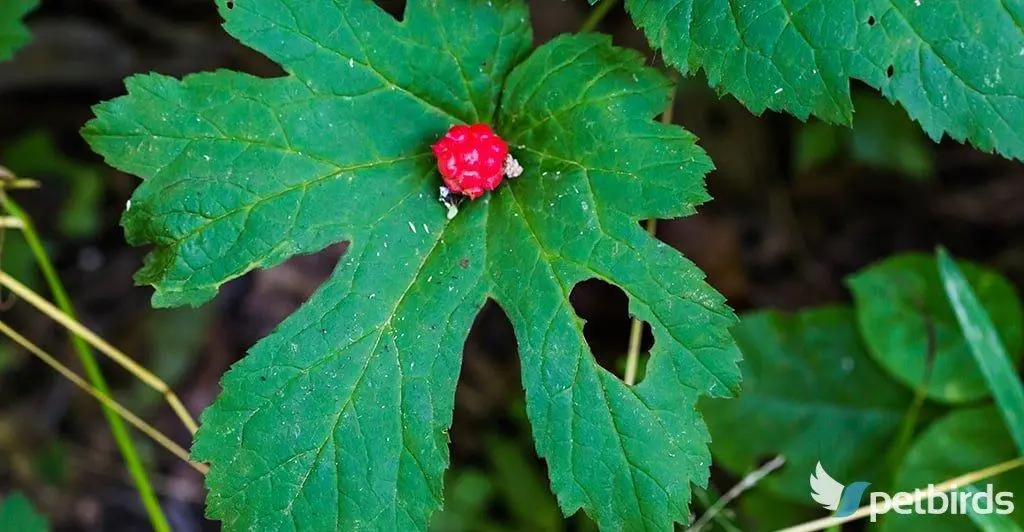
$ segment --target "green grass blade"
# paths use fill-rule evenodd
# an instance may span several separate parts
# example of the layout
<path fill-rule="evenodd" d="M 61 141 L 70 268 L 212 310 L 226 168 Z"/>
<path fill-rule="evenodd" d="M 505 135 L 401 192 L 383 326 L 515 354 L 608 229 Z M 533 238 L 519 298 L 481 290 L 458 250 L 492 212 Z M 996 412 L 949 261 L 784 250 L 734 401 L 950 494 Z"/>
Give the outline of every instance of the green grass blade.
<path fill-rule="evenodd" d="M 103 411 L 117 445 L 123 457 L 129 473 L 133 480 L 154 529 L 158 532 L 167 532 L 171 530 L 150 482 L 144 466 L 125 423 L 114 410 L 104 406 Z M 34 255 L 58 307 L 66 314 L 74 318 L 76 315 L 70 300 L 36 232 L 29 215 L 9 197 L 2 196 L 2 203 L 4 210 L 23 221 L 22 231 Z M 72 344 L 92 385 L 100 392 L 109 396 L 109 388 L 97 362 L 88 344 L 77 335 L 71 334 Z"/>
<path fill-rule="evenodd" d="M 995 512 L 986 513 L 982 514 L 975 511 L 969 505 L 967 514 L 978 529 L 984 532 L 1023 532 L 1020 526 L 1007 515 L 1000 514 Z M 982 491 L 974 485 L 968 485 L 962 490 L 973 494 Z"/>
<path fill-rule="evenodd" d="M 944 248 L 938 248 L 937 253 L 938 265 L 943 284 L 971 351 L 995 398 L 996 402 L 1019 451 L 1024 455 L 1024 389 L 1014 368 L 1009 362 L 1009 357 L 998 336 L 990 318 L 983 308 L 955 262 Z"/>

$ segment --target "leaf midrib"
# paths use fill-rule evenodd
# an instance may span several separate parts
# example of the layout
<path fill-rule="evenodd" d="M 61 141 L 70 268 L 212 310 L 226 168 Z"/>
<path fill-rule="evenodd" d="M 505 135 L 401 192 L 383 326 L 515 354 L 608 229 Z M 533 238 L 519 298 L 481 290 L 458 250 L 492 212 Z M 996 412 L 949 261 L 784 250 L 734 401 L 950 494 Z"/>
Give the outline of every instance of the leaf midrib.
<path fill-rule="evenodd" d="M 318 460 L 329 441 L 333 439 L 342 415 L 352 405 L 352 399 L 372 361 L 377 355 L 381 340 L 387 332 L 394 332 L 392 320 L 418 280 L 423 269 L 442 241 L 445 233 L 450 224 L 446 220 L 439 231 L 429 233 L 438 235 L 425 254 L 406 288 L 401 292 L 392 310 L 387 314 L 388 318 L 376 328 L 325 355 L 315 363 L 299 371 L 280 386 L 277 392 L 282 392 L 291 386 L 301 377 L 310 373 L 339 356 L 354 345 L 375 332 L 379 333 L 350 389 L 344 395 L 345 401 L 338 410 L 325 439 L 316 448 L 316 456 L 314 462 Z M 231 498 L 242 494 L 258 481 L 269 476 L 285 465 L 300 457 L 313 452 L 313 447 L 302 452 L 295 454 L 235 491 Z M 251 420 L 273 401 L 267 397 L 262 404 L 253 408 L 251 413 L 240 425 L 239 431 L 243 432 Z M 296 495 L 289 502 L 288 509 L 297 499 L 313 469 L 311 466 L 295 491 Z M 340 503 L 338 507 L 338 523 L 342 520 Z M 342 491 L 339 486 L 338 491 L 340 497 Z M 340 480 L 340 474 L 335 477 Z M 397 498 L 397 491 L 393 496 Z"/>

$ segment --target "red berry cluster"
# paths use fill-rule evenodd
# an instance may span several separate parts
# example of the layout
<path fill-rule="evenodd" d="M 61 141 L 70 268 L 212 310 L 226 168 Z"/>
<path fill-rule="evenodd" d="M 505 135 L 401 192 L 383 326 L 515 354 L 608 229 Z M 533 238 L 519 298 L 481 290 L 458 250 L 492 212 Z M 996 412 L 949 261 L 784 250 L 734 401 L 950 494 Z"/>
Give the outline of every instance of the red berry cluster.
<path fill-rule="evenodd" d="M 487 124 L 477 124 L 472 126 L 458 125 L 454 126 L 432 147 L 437 159 L 437 165 L 446 186 L 453 193 L 466 195 L 471 199 L 475 199 L 498 186 L 505 176 L 505 161 L 508 155 L 508 145 Z"/>

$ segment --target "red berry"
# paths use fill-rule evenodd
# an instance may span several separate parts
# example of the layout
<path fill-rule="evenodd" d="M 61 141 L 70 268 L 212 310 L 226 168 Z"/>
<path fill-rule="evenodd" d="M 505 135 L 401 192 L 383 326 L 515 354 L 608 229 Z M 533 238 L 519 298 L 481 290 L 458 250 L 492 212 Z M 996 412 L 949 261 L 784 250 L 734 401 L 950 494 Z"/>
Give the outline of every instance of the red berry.
<path fill-rule="evenodd" d="M 472 199 L 478 198 L 487 191 L 494 190 L 501 182 L 505 175 L 505 161 L 508 154 L 508 145 L 487 124 L 477 124 L 472 126 L 458 125 L 454 126 L 432 147 L 437 159 L 437 165 L 445 184 L 452 192 L 462 194 Z"/>

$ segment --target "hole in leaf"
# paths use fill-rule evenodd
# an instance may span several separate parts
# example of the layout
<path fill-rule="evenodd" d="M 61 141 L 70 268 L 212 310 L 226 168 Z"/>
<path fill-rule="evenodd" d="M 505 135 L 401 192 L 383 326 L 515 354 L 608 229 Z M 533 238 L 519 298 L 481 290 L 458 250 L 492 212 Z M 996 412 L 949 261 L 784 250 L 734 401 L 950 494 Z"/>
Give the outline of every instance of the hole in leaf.
<path fill-rule="evenodd" d="M 253 337 L 246 337 L 253 342 L 268 334 L 281 322 L 309 299 L 318 288 L 328 279 L 347 249 L 348 243 L 338 243 L 312 254 L 294 256 L 283 263 L 272 268 L 251 272 L 243 278 L 247 283 L 240 303 L 240 310 L 242 317 L 250 326 Z"/>
<path fill-rule="evenodd" d="M 488 300 L 476 317 L 465 342 L 461 371 L 455 397 L 456 404 L 451 432 L 453 458 L 478 459 L 488 450 L 481 440 L 480 434 L 497 432 L 509 434 L 519 430 L 518 418 L 509 405 L 509 397 L 521 397 L 521 380 L 516 338 L 513 326 L 501 307 L 492 300 Z"/>
<path fill-rule="evenodd" d="M 376 3 L 398 21 L 401 22 L 404 20 L 405 13 L 407 6 L 407 0 L 381 0 Z"/>
<path fill-rule="evenodd" d="M 875 24 L 875 20 L 876 21 L 874 16 L 869 16 L 867 20 L 867 24 L 870 26 L 872 26 Z"/>
<path fill-rule="evenodd" d="M 649 220 L 640 220 L 637 222 L 641 228 L 645 231 L 649 231 L 648 226 L 650 222 Z M 657 225 L 655 225 L 655 233 L 653 236 L 657 237 L 656 235 L 657 229 Z M 657 223 L 658 223 L 662 222 L 659 219 Z"/>
<path fill-rule="evenodd" d="M 583 330 L 585 340 L 599 365 L 620 378 L 624 377 L 633 319 L 629 312 L 629 299 L 621 288 L 598 279 L 590 279 L 579 283 L 573 289 L 570 295 L 570 301 L 577 315 L 586 322 Z M 654 339 L 649 323 L 642 322 L 640 349 L 641 356 L 639 376 L 643 374 L 646 356 L 654 344 Z"/>
<path fill-rule="evenodd" d="M 894 74 L 894 67 L 893 65 L 889 65 L 886 70 L 886 75 L 888 78 L 892 78 Z"/>

